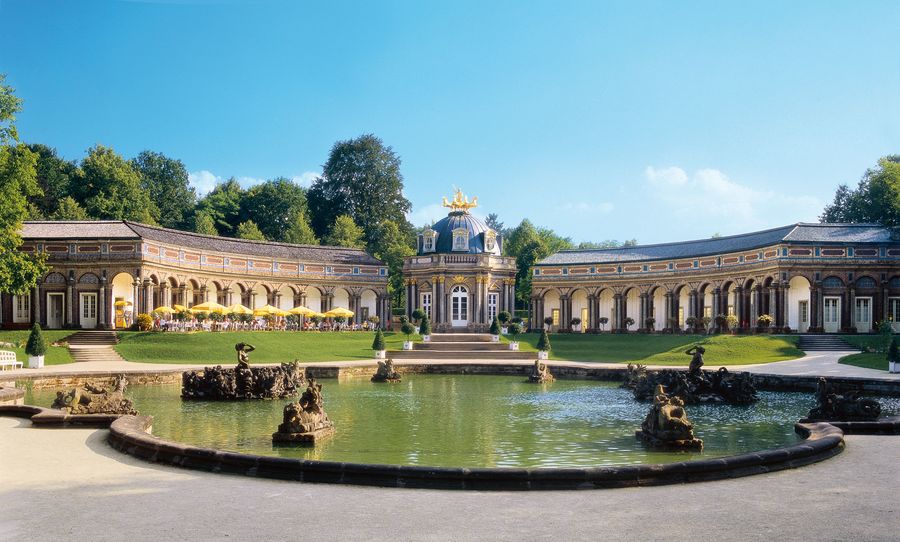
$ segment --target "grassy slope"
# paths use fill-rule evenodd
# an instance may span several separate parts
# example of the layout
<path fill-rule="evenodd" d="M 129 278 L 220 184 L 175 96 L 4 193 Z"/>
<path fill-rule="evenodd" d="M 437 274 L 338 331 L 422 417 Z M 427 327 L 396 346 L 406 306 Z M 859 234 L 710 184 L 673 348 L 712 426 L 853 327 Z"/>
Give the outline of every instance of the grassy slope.
<path fill-rule="evenodd" d="M 24 366 L 28 366 L 28 357 L 24 348 L 31 330 L 6 330 L 0 332 L 0 342 L 16 344 L 18 346 L 12 349 L 16 354 L 17 360 L 23 362 Z M 56 365 L 70 363 L 74 362 L 67 347 L 63 346 L 50 346 L 45 356 L 45 365 Z M 48 343 L 52 343 L 57 342 L 74 333 L 72 330 L 43 330 L 43 334 Z M 10 347 L 0 346 L 0 350 L 10 350 Z"/>
<path fill-rule="evenodd" d="M 794 336 L 772 336 L 768 335 L 744 336 L 717 335 L 711 336 L 687 335 L 668 335 L 608 334 L 594 335 L 572 334 L 551 334 L 551 359 L 577 361 L 623 362 L 635 362 L 644 364 L 686 366 L 691 358 L 683 353 L 693 344 L 703 344 L 706 349 L 704 360 L 707 365 L 714 366 L 764 363 L 787 360 L 803 356 L 803 352 L 796 348 L 798 338 Z M 524 334 L 519 336 L 521 350 L 534 350 L 540 334 Z"/>
<path fill-rule="evenodd" d="M 889 367 L 885 354 L 877 353 L 860 353 L 842 357 L 839 361 L 840 364 L 845 364 L 864 368 L 875 369 L 884 371 L 888 371 Z"/>
<path fill-rule="evenodd" d="M 287 362 L 296 359 L 304 362 L 373 359 L 374 355 L 371 347 L 374 337 L 373 332 L 341 332 L 337 333 L 293 332 L 163 333 L 159 332 L 119 332 L 120 342 L 115 348 L 128 361 L 155 363 L 178 363 L 233 364 L 236 360 L 234 346 L 238 341 L 252 344 L 257 349 L 249 355 L 252 361 L 262 363 Z M 405 338 L 401 333 L 384 333 L 387 350 L 400 350 Z"/>

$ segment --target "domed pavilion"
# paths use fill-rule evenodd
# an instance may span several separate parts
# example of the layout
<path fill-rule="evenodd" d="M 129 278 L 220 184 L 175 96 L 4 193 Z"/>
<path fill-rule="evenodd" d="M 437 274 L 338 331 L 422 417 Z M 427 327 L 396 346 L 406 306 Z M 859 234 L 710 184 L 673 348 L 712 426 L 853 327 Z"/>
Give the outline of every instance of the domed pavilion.
<path fill-rule="evenodd" d="M 516 265 L 515 258 L 502 256 L 502 236 L 469 210 L 477 206 L 477 197 L 470 201 L 458 189 L 452 201 L 443 200 L 443 206 L 450 209 L 449 215 L 417 235 L 417 255 L 404 259 L 403 275 L 405 279 L 408 316 L 417 308 L 422 308 L 431 319 L 435 332 L 465 331 L 483 332 L 488 329 L 494 317 L 501 311 L 514 311 Z"/>

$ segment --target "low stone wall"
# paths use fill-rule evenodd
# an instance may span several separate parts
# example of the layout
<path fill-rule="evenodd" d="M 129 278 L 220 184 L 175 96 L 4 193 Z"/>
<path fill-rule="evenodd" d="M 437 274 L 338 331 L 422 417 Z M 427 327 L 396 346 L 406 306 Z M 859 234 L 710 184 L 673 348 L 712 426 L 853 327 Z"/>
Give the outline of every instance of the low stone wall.
<path fill-rule="evenodd" d="M 68 389 L 84 385 L 89 382 L 98 383 L 109 386 L 114 386 L 116 378 L 120 375 L 125 374 L 130 385 L 161 385 L 177 383 L 181 383 L 181 370 L 166 370 L 162 371 L 126 372 L 104 372 L 48 374 L 38 374 L 17 378 L 16 382 L 17 386 L 29 386 L 33 389 Z"/>
<path fill-rule="evenodd" d="M 20 404 L 18 405 L 0 405 L 0 416 L 6 416 L 30 419 L 35 426 L 42 427 L 66 427 L 73 426 L 106 428 L 122 415 L 112 414 L 90 414 L 70 415 L 61 410 Z"/>
<path fill-rule="evenodd" d="M 20 405 L 24 404 L 25 390 L 15 387 L 0 387 L 0 405 Z"/>
<path fill-rule="evenodd" d="M 455 468 L 345 463 L 284 458 L 229 452 L 192 446 L 162 439 L 149 434 L 152 420 L 144 416 L 123 416 L 111 424 L 108 441 L 117 450 L 148 461 L 197 470 L 316 483 L 334 483 L 389 487 L 476 490 L 543 490 L 596 489 L 658 485 L 726 479 L 793 468 L 824 460 L 841 452 L 844 448 L 843 433 L 828 423 L 798 424 L 795 429 L 807 439 L 802 443 L 788 447 L 714 459 L 662 464 L 614 467 L 570 468 Z"/>

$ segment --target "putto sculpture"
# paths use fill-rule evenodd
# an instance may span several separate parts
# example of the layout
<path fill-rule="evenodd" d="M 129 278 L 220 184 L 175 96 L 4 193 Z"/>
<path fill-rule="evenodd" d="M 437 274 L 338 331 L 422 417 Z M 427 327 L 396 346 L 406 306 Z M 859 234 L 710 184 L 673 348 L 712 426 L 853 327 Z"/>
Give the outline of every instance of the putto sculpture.
<path fill-rule="evenodd" d="M 724 366 L 715 371 L 702 371 L 704 348 L 698 345 L 685 352 L 693 357 L 687 371 L 666 370 L 656 371 L 648 371 L 644 365 L 628 365 L 626 380 L 621 387 L 631 390 L 637 400 L 650 400 L 654 397 L 656 387 L 661 384 L 673 395 L 680 397 L 686 404 L 707 403 L 750 404 L 757 401 L 756 389 L 750 373 L 731 373 Z"/>
<path fill-rule="evenodd" d="M 317 383 L 314 378 L 310 378 L 307 388 L 298 401 L 285 406 L 283 412 L 283 421 L 272 435 L 273 444 L 290 444 L 313 445 L 320 439 L 334 433 L 334 424 L 328 417 L 323 408 L 322 385 Z"/>
<path fill-rule="evenodd" d="M 237 355 L 237 364 L 235 368 L 207 367 L 202 371 L 185 371 L 182 375 L 182 398 L 197 400 L 234 400 L 283 398 L 296 396 L 304 382 L 304 375 L 298 362 L 283 363 L 276 367 L 251 367 L 249 363 L 249 353 L 256 349 L 252 345 L 244 343 L 236 343 L 235 348 Z"/>
<path fill-rule="evenodd" d="M 52 404 L 51 408 L 64 410 L 67 414 L 118 414 L 134 415 L 138 414 L 133 405 L 132 401 L 123 395 L 128 384 L 125 375 L 119 375 L 116 379 L 112 390 L 91 382 L 74 388 L 67 392 L 58 391 L 56 398 Z"/>
<path fill-rule="evenodd" d="M 665 389 L 662 385 L 657 385 L 653 403 L 639 431 L 635 435 L 650 447 L 664 449 L 695 450 L 702 450 L 703 444 L 702 440 L 694 437 L 693 426 L 687 417 L 684 407 L 684 403 L 679 397 L 666 394 Z"/>
<path fill-rule="evenodd" d="M 540 360 L 535 360 L 532 372 L 529 376 L 529 382 L 536 383 L 546 383 L 553 382 L 555 379 L 545 364 L 541 363 Z"/>
<path fill-rule="evenodd" d="M 401 375 L 394 369 L 393 360 L 389 358 L 384 361 L 378 361 L 378 367 L 376 373 L 371 378 L 371 382 L 401 382 Z"/>
<path fill-rule="evenodd" d="M 820 377 L 817 382 L 816 399 L 817 403 L 815 407 L 808 412 L 807 419 L 811 421 L 875 421 L 881 413 L 881 406 L 879 402 L 870 398 L 859 397 L 859 392 L 849 392 L 843 395 L 837 394 L 825 378 Z"/>

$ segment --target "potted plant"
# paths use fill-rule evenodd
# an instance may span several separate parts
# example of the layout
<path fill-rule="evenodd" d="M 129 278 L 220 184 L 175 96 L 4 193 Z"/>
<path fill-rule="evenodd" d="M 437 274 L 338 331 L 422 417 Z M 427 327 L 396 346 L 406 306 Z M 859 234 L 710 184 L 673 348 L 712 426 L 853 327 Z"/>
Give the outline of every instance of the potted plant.
<path fill-rule="evenodd" d="M 581 331 L 580 326 L 582 322 L 581 318 L 575 317 L 570 320 L 570 325 L 572 329 L 572 331 Z"/>
<path fill-rule="evenodd" d="M 656 320 L 654 317 L 649 317 L 645 319 L 645 327 L 648 333 L 652 333 L 653 332 L 655 328 L 654 328 Z"/>
<path fill-rule="evenodd" d="M 501 331 L 504 335 L 508 333 L 508 324 L 512 318 L 511 314 L 507 311 L 502 311 L 497 314 L 497 318 L 501 325 Z"/>
<path fill-rule="evenodd" d="M 408 321 L 401 325 L 401 332 L 405 335 L 407 340 L 405 341 L 403 346 L 403 350 L 413 350 L 413 343 L 410 336 L 416 332 L 416 328 Z"/>
<path fill-rule="evenodd" d="M 598 318 L 598 323 L 599 323 L 601 327 L 601 331 L 603 331 L 605 326 L 609 321 L 609 317 L 602 317 Z"/>
<path fill-rule="evenodd" d="M 376 359 L 384 359 L 386 356 L 386 350 L 384 337 L 381 329 L 378 329 L 375 334 L 375 336 L 372 344 L 372 348 L 375 352 Z"/>
<path fill-rule="evenodd" d="M 546 330 L 542 330 L 541 335 L 537 343 L 538 353 L 538 359 L 543 360 L 548 359 L 551 348 L 550 340 Z"/>
<path fill-rule="evenodd" d="M 375 327 L 378 327 L 379 321 L 380 323 L 380 318 L 376 315 L 371 315 L 373 316 L 369 316 L 367 320 Z"/>
<path fill-rule="evenodd" d="M 150 315 L 145 313 L 140 313 L 136 318 L 136 324 L 139 331 L 149 331 L 153 326 L 153 320 Z"/>
<path fill-rule="evenodd" d="M 697 323 L 697 318 L 693 316 L 689 316 L 685 321 L 687 327 L 686 330 L 687 331 L 692 333 L 695 332 Z"/>
<path fill-rule="evenodd" d="M 773 317 L 767 314 L 763 314 L 758 317 L 757 322 L 758 332 L 764 332 L 772 325 L 773 321 Z"/>
<path fill-rule="evenodd" d="M 509 344 L 510 350 L 519 350 L 519 344 L 516 339 L 521 330 L 520 324 L 513 322 L 508 325 L 508 332 L 512 339 Z"/>
<path fill-rule="evenodd" d="M 627 331 L 633 324 L 634 326 L 635 321 L 632 317 L 627 317 L 623 320 Z"/>
<path fill-rule="evenodd" d="M 727 327 L 733 334 L 739 322 L 737 317 L 733 314 L 728 314 L 726 317 L 726 323 Z"/>
<path fill-rule="evenodd" d="M 678 319 L 673 317 L 669 317 L 667 320 L 668 328 L 667 326 L 667 331 L 674 334 L 678 329 Z"/>
<path fill-rule="evenodd" d="M 422 320 L 421 318 L 419 329 L 419 333 L 422 337 L 424 342 L 430 342 L 430 337 L 432 332 L 429 319 L 427 315 L 423 315 Z"/>
<path fill-rule="evenodd" d="M 420 308 L 414 309 L 411 315 L 414 322 L 419 323 L 425 316 L 425 311 Z"/>
<path fill-rule="evenodd" d="M 499 321 L 497 317 L 495 317 L 492 322 L 489 331 L 491 335 L 492 342 L 499 342 L 499 336 L 501 331 Z"/>
<path fill-rule="evenodd" d="M 35 321 L 32 327 L 25 349 L 28 359 L 29 368 L 40 368 L 44 366 L 44 358 L 47 348 L 47 344 L 42 334 L 41 326 Z"/>
<path fill-rule="evenodd" d="M 726 327 L 728 322 L 727 316 L 723 314 L 718 314 L 715 318 L 716 327 L 718 332 L 722 332 L 726 331 Z"/>
<path fill-rule="evenodd" d="M 709 316 L 704 316 L 701 318 L 701 322 L 705 331 L 708 332 L 711 321 L 712 323 L 712 318 Z"/>
<path fill-rule="evenodd" d="M 898 343 L 896 337 L 891 340 L 890 346 L 888 350 L 887 358 L 889 363 L 889 373 L 896 373 L 900 372 L 900 352 L 898 352 Z"/>
<path fill-rule="evenodd" d="M 547 329 L 550 329 L 553 324 L 553 318 L 551 317 L 546 317 L 543 322 L 547 327 Z"/>

